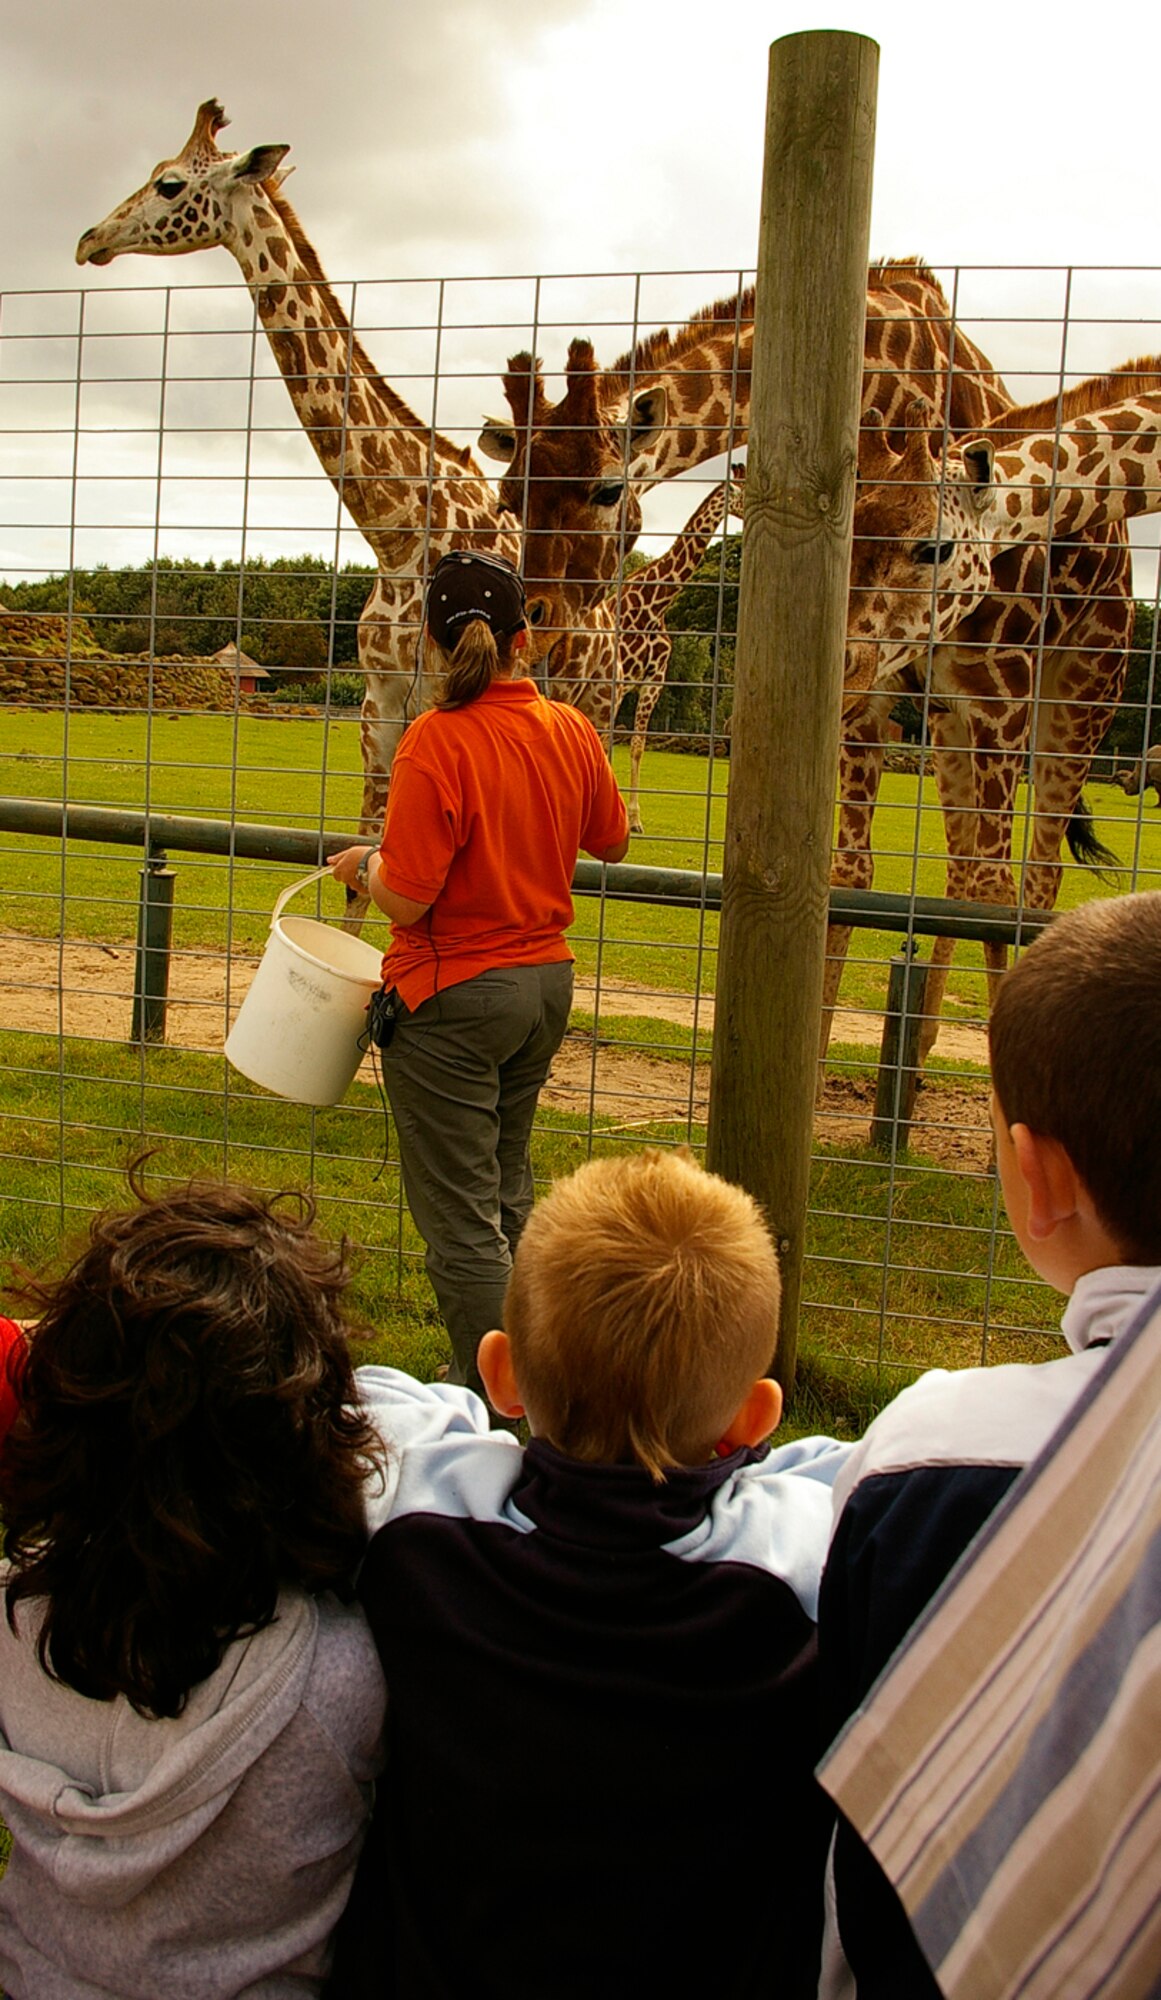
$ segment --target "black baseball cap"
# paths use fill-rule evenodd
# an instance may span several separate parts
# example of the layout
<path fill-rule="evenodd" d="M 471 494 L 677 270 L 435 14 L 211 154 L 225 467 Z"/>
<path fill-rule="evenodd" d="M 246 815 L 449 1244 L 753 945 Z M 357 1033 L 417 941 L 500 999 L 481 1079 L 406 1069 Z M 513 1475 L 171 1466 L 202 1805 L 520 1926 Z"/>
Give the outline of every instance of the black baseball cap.
<path fill-rule="evenodd" d="M 525 595 L 523 583 L 515 567 L 501 557 L 467 551 L 455 551 L 440 558 L 429 581 L 425 610 L 426 622 L 436 643 L 448 650 L 454 647 L 465 625 L 475 618 L 483 619 L 497 638 L 518 631 L 524 623 Z"/>

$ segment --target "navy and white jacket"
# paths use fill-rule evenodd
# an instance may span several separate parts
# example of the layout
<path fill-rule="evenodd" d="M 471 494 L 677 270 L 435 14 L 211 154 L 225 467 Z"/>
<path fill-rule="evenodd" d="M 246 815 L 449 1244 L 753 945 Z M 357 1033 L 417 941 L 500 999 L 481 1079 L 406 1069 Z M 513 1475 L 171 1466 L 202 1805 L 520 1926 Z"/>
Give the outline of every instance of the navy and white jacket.
<path fill-rule="evenodd" d="M 581 1465 L 538 1440 L 522 1450 L 507 1433 L 489 1432 L 484 1406 L 466 1389 L 422 1386 L 391 1370 L 360 1370 L 360 1392 L 395 1453 L 387 1490 L 372 1508 L 372 1537 L 359 1588 L 388 1680 L 389 1762 L 365 1867 L 343 1931 L 334 1993 L 383 1995 L 389 1958 L 404 1996 L 581 1996 L 683 1992 L 812 1994 L 817 1973 L 827 1808 L 811 1777 L 820 1750 L 814 1620 L 835 1475 L 850 1449 L 818 1437 L 671 1473 L 660 1486 L 636 1465 Z"/>
<path fill-rule="evenodd" d="M 826 1734 L 832 1738 L 859 1707 L 904 1638 L 1024 1466 L 1039 1453 L 1102 1365 L 1107 1348 L 1132 1322 L 1144 1299 L 1161 1284 L 1161 1269 L 1112 1266 L 1080 1278 L 1061 1322 L 1071 1353 L 1058 1361 L 925 1374 L 875 1420 L 840 1472 L 834 1488 L 835 1527 L 820 1598 L 819 1643 Z M 830 2000 L 857 1993 L 860 2000 L 938 2000 L 939 1993 L 893 1889 L 868 1851 L 841 1818 L 833 1857 L 838 1939 L 829 1923 L 822 1993 Z"/>

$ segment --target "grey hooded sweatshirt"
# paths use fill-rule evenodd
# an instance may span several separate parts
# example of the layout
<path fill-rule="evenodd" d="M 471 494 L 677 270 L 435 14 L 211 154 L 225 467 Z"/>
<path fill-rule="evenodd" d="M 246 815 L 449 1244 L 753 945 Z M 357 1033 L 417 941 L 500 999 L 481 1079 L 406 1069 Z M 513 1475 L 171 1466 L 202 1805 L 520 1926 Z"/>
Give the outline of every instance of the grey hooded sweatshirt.
<path fill-rule="evenodd" d="M 369 1810 L 371 1782 L 380 1764 L 386 1689 L 361 1611 L 285 1589 L 273 1625 L 230 1646 L 216 1672 L 194 1689 L 183 1714 L 175 1720 L 141 1718 L 124 1699 L 93 1701 L 49 1679 L 36 1658 L 37 1608 L 27 1599 L 17 1607 L 17 1634 L 7 1626 L 0 1565 L 0 1811 L 14 1834 L 11 1863 L 0 1883 L 0 1986 L 14 2000 L 220 2000 L 242 1995 L 281 2000 L 318 1994 L 327 1967 L 329 1938 L 348 1893 Z"/>

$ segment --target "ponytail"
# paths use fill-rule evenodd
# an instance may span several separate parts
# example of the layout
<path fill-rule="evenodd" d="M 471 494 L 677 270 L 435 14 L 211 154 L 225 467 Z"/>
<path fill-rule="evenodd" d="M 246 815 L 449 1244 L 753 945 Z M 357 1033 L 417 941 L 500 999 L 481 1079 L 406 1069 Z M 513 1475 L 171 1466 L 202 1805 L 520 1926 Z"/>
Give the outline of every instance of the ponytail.
<path fill-rule="evenodd" d="M 511 652 L 511 635 L 503 635 L 502 652 L 488 623 L 482 618 L 473 618 L 465 626 L 450 655 L 432 639 L 431 646 L 446 670 L 434 705 L 441 710 L 455 709 L 465 706 L 483 693 L 509 664 Z"/>

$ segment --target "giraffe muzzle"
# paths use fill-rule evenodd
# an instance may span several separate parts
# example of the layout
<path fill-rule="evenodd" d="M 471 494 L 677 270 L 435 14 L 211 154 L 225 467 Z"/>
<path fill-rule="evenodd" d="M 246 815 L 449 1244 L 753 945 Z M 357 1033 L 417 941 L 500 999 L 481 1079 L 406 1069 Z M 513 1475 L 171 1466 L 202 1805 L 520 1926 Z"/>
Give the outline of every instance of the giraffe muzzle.
<path fill-rule="evenodd" d="M 103 267 L 113 261 L 114 253 L 111 249 L 104 247 L 90 247 L 95 234 L 95 230 L 89 230 L 83 234 L 78 243 L 75 255 L 78 265 L 92 264 Z"/>

